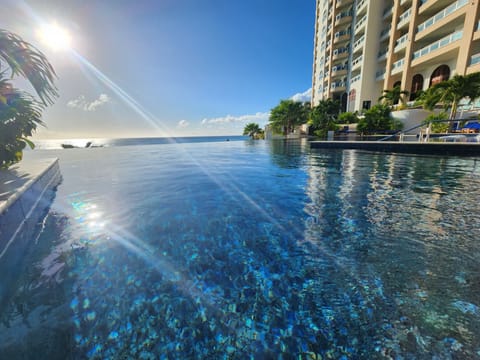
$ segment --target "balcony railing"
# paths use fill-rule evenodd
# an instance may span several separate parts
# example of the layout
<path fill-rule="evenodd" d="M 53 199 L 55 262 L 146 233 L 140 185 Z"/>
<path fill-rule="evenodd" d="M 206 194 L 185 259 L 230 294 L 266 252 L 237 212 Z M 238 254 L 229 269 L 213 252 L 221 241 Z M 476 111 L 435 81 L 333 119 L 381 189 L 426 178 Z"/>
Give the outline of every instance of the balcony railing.
<path fill-rule="evenodd" d="M 362 35 L 359 39 L 355 41 L 353 45 L 353 49 L 357 48 L 359 46 L 363 43 L 365 39 L 365 35 Z"/>
<path fill-rule="evenodd" d="M 344 47 L 342 48 L 338 48 L 333 51 L 333 56 L 336 56 L 341 54 L 346 53 L 348 52 L 348 48 Z"/>
<path fill-rule="evenodd" d="M 390 27 L 383 29 L 380 34 L 380 38 L 382 38 L 387 35 L 389 35 L 389 34 L 391 30 L 391 25 Z"/>
<path fill-rule="evenodd" d="M 357 4 L 356 8 L 357 14 L 359 13 L 362 8 L 367 2 L 367 0 L 362 0 Z"/>
<path fill-rule="evenodd" d="M 338 81 L 340 82 L 336 82 L 332 83 L 330 88 L 333 90 L 334 89 L 338 88 L 342 88 L 346 86 L 346 83 L 342 81 Z"/>
<path fill-rule="evenodd" d="M 359 81 L 361 77 L 360 73 L 359 75 L 357 75 L 351 79 L 350 83 L 353 83 Z"/>
<path fill-rule="evenodd" d="M 334 72 L 338 72 L 344 70 L 348 70 L 348 65 L 337 65 L 332 68 L 332 73 Z"/>
<path fill-rule="evenodd" d="M 352 63 L 352 68 L 355 67 L 355 66 L 363 61 L 363 56 L 360 56 L 356 58 Z"/>
<path fill-rule="evenodd" d="M 396 52 L 405 47 L 406 43 L 408 39 L 408 34 L 406 34 L 404 35 L 398 39 L 397 40 L 395 44 L 394 52 Z"/>
<path fill-rule="evenodd" d="M 346 35 L 349 35 L 350 33 L 350 31 L 346 30 L 342 31 L 340 31 L 335 33 L 334 36 L 336 38 Z"/>
<path fill-rule="evenodd" d="M 336 15 L 335 20 L 337 22 L 341 21 L 343 18 L 350 17 L 353 15 L 351 11 L 347 11 Z"/>
<path fill-rule="evenodd" d="M 383 17 L 385 18 L 391 15 L 393 11 L 392 7 L 388 7 L 390 8 L 386 8 L 383 12 Z"/>
<path fill-rule="evenodd" d="M 402 60 L 396 61 L 397 62 L 393 63 L 391 73 L 393 74 L 399 72 L 403 68 L 405 60 L 404 59 L 400 59 Z"/>
<path fill-rule="evenodd" d="M 449 44 L 462 38 L 463 33 L 462 29 L 461 31 L 456 32 L 449 35 L 433 43 L 428 46 L 421 49 L 413 53 L 413 59 L 416 59 L 425 55 L 429 54 L 429 53 L 438 49 L 446 46 Z"/>
<path fill-rule="evenodd" d="M 380 58 L 384 57 L 388 52 L 388 48 L 387 48 L 385 49 L 384 49 L 378 52 L 378 53 L 377 57 Z"/>
<path fill-rule="evenodd" d="M 480 53 L 478 53 L 471 56 L 471 58 L 470 65 L 474 65 L 480 63 Z"/>
<path fill-rule="evenodd" d="M 402 14 L 400 16 L 398 22 L 397 28 L 399 28 L 405 24 L 405 23 L 409 21 L 411 16 L 412 10 L 410 7 L 409 9 Z"/>
<path fill-rule="evenodd" d="M 355 26 L 355 31 L 359 30 L 364 24 L 366 21 L 367 16 L 366 15 L 362 17 L 363 18 L 359 20 Z"/>
<path fill-rule="evenodd" d="M 469 0 L 459 0 L 457 1 L 446 8 L 432 17 L 428 19 L 417 27 L 417 32 L 419 32 L 423 31 L 433 25 L 437 22 L 449 15 L 455 11 L 468 4 Z"/>
<path fill-rule="evenodd" d="M 376 74 L 376 80 L 379 80 L 384 79 L 385 75 L 385 70 L 379 70 L 381 71 L 377 71 Z"/>

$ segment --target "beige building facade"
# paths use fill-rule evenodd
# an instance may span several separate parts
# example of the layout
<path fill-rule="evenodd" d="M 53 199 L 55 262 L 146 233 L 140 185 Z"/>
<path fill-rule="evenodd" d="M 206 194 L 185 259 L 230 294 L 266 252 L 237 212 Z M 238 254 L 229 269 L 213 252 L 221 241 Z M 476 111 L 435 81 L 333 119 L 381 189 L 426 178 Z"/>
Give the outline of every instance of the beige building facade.
<path fill-rule="evenodd" d="M 312 88 L 312 104 L 317 105 L 320 100 L 331 98 L 341 101 L 343 111 L 361 111 L 377 103 L 384 89 L 390 89 L 398 85 L 410 93 L 407 100 L 414 101 L 417 90 L 425 90 L 435 83 L 448 79 L 456 74 L 463 75 L 480 71 L 480 0 L 317 0 Z"/>

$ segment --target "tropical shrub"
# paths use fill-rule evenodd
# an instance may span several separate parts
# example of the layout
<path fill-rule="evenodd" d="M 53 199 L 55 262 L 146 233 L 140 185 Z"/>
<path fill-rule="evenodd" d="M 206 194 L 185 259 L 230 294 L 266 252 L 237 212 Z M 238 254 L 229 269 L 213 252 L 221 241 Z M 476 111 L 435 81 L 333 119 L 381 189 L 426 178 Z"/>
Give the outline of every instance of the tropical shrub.
<path fill-rule="evenodd" d="M 357 123 L 359 119 L 358 118 L 357 114 L 352 112 L 342 112 L 338 117 L 338 122 L 341 124 L 350 124 Z"/>
<path fill-rule="evenodd" d="M 424 125 L 428 126 L 429 123 L 431 123 L 431 129 L 433 133 L 447 133 L 449 129 L 450 126 L 448 122 L 441 122 L 441 120 L 447 120 L 449 119 L 449 115 L 445 112 L 441 112 L 441 113 L 429 115 L 423 122 Z"/>
<path fill-rule="evenodd" d="M 373 106 L 369 109 L 364 112 L 364 117 L 359 120 L 357 127 L 357 131 L 364 133 L 382 133 L 394 130 L 399 130 L 403 128 L 403 124 L 398 120 L 391 117 L 391 110 L 389 106 L 385 104 L 378 104 Z"/>

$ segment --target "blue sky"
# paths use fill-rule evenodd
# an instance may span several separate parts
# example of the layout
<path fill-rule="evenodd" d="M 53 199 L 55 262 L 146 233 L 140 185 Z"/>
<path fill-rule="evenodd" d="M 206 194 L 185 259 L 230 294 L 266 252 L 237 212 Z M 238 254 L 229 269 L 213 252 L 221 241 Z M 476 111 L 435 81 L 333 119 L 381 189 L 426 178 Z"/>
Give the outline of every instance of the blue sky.
<path fill-rule="evenodd" d="M 246 122 L 267 123 L 269 111 L 281 100 L 297 95 L 298 99 L 308 99 L 299 95 L 310 89 L 311 83 L 315 7 L 315 0 L 139 0 L 135 1 L 113 0 L 39 0 L 35 1 L 3 0 L 0 16 L 0 27 L 15 32 L 42 50 L 48 57 L 57 72 L 60 95 L 55 104 L 45 111 L 44 118 L 48 128 L 38 130 L 38 138 L 226 135 L 240 134 Z M 40 41 L 37 29 L 54 21 L 71 35 L 72 51 L 53 51 L 46 40 Z"/>

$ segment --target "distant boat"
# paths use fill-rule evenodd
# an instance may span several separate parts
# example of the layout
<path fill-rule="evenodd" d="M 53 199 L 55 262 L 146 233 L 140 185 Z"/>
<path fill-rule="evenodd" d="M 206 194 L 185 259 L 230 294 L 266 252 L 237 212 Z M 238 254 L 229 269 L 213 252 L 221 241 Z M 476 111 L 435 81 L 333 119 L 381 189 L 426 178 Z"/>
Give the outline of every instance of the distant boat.
<path fill-rule="evenodd" d="M 71 144 L 61 144 L 61 147 L 65 149 L 80 148 L 79 146 L 75 146 Z M 86 143 L 85 148 L 90 148 L 103 147 L 103 145 L 92 145 L 94 144 L 90 141 Z"/>

